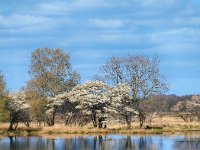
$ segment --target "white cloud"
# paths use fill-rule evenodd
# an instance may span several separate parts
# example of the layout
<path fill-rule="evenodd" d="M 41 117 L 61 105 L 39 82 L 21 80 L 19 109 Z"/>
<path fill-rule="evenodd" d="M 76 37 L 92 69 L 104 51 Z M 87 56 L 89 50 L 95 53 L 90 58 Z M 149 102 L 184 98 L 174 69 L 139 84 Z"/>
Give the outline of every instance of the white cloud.
<path fill-rule="evenodd" d="M 199 62 L 195 60 L 190 62 L 184 58 L 178 58 L 181 56 L 200 55 L 199 49 L 200 45 L 199 41 L 200 37 L 200 20 L 199 5 L 194 5 L 194 0 L 189 1 L 185 0 L 128 0 L 124 1 L 108 0 L 72 0 L 68 1 L 60 0 L 52 0 L 48 1 L 26 2 L 18 4 L 18 2 L 13 2 L 8 11 L 2 11 L 0 18 L 0 49 L 22 49 L 26 50 L 44 46 L 55 47 L 60 47 L 69 50 L 72 55 L 72 60 L 74 60 L 75 68 L 80 68 L 83 78 L 87 78 L 90 74 L 94 74 L 96 66 L 104 63 L 105 59 L 111 56 L 124 56 L 130 53 L 144 54 L 151 55 L 156 52 L 161 57 L 173 57 L 174 60 L 167 62 L 163 61 L 163 70 L 168 71 L 173 67 L 179 67 L 183 71 L 190 68 L 194 68 Z M 12 65 L 15 66 L 14 62 L 21 57 L 28 57 L 26 56 L 12 56 L 8 60 L 1 57 L 1 64 L 8 64 L 13 59 Z M 17 64 L 19 65 L 25 65 L 24 61 Z M 168 74 L 173 77 L 173 71 Z M 2 56 L 5 56 L 3 51 Z"/>
<path fill-rule="evenodd" d="M 179 43 L 184 41 L 185 42 L 194 42 L 200 38 L 200 29 L 190 28 L 178 28 L 176 29 L 172 29 L 165 31 L 160 31 L 153 33 L 152 32 L 151 38 L 153 42 L 160 44 L 167 43 L 167 42 L 174 43 Z"/>
<path fill-rule="evenodd" d="M 67 3 L 57 3 L 53 2 L 55 3 L 42 3 L 37 5 L 36 8 L 35 13 L 42 13 L 47 14 L 45 13 L 52 14 L 56 14 L 63 13 L 67 11 L 69 7 L 68 7 Z"/>
<path fill-rule="evenodd" d="M 96 35 L 97 42 L 98 41 L 109 43 L 110 42 L 115 42 L 123 44 L 128 44 L 126 43 L 133 44 L 140 44 L 142 47 L 142 44 L 146 44 L 149 43 L 149 36 L 148 34 L 138 33 L 137 34 L 131 33 L 122 33 L 118 32 L 120 33 L 102 33 L 98 35 Z"/>
<path fill-rule="evenodd" d="M 125 26 L 125 22 L 123 20 L 115 19 L 90 19 L 89 22 L 90 24 L 98 27 L 107 28 L 117 28 Z"/>
<path fill-rule="evenodd" d="M 94 51 L 90 50 L 83 50 L 81 51 L 75 51 L 71 54 L 76 58 L 80 58 L 80 57 L 89 59 L 93 58 L 98 59 L 96 58 L 101 58 L 106 56 L 106 53 L 102 53 L 101 51 L 97 51 L 93 50 Z"/>
<path fill-rule="evenodd" d="M 53 27 L 56 23 L 53 19 L 46 17 L 41 16 L 27 15 L 13 14 L 9 16 L 4 16 L 0 18 L 0 22 L 1 22 L 0 26 L 4 28 L 0 30 L 3 33 L 31 33 L 45 31 Z"/>
<path fill-rule="evenodd" d="M 33 15 L 28 14 L 24 15 L 20 14 L 12 14 L 9 16 L 0 16 L 0 32 L 6 34 L 13 34 L 11 33 L 18 34 L 22 34 L 26 33 L 30 34 L 41 33 L 51 33 L 51 31 L 55 31 L 56 28 L 59 29 L 59 26 L 65 26 L 68 24 L 72 23 L 73 20 L 65 17 L 54 18 L 52 17 L 35 14 Z"/>
<path fill-rule="evenodd" d="M 68 1 L 62 2 L 64 1 L 60 2 L 56 1 L 51 3 L 41 3 L 37 5 L 36 5 L 34 13 L 51 14 L 65 14 L 78 11 L 81 10 L 85 10 L 91 8 L 96 8 L 111 7 L 116 5 L 113 3 L 109 3 L 108 1 L 104 0 L 76 0 L 72 2 L 66 2 Z"/>
<path fill-rule="evenodd" d="M 188 17 L 187 19 L 184 17 L 177 17 L 172 20 L 174 24 L 184 25 L 188 25 L 195 26 L 200 25 L 200 17 Z"/>
<path fill-rule="evenodd" d="M 172 42 L 163 43 L 159 44 L 160 43 L 155 44 L 155 46 L 151 48 L 149 48 L 150 53 L 151 52 L 154 52 L 161 56 L 172 56 L 177 57 L 181 55 L 186 55 L 190 56 L 190 54 L 193 54 L 200 55 L 200 52 L 198 46 L 199 48 L 200 44 L 196 44 L 188 43 L 178 42 L 174 41 L 174 43 Z M 184 59 L 181 59 L 180 62 L 184 62 Z"/>
<path fill-rule="evenodd" d="M 169 0 L 165 1 L 161 0 L 145 0 L 141 2 L 143 3 L 142 4 L 146 6 L 157 6 L 164 5 L 166 8 L 166 5 L 173 5 L 178 1 L 180 0 Z"/>
<path fill-rule="evenodd" d="M 167 36 L 182 35 L 184 34 L 189 35 L 194 35 L 195 33 L 199 33 L 200 31 L 200 29 L 186 28 L 181 28 L 177 29 L 172 29 L 166 32 L 160 33 Z"/>
<path fill-rule="evenodd" d="M 3 16 L 1 14 L 0 16 L 0 24 L 1 24 L 3 20 Z"/>
<path fill-rule="evenodd" d="M 47 22 L 45 23 L 49 23 L 51 19 L 50 19 L 46 17 L 39 16 L 27 15 L 11 14 L 13 15 L 9 16 L 5 17 L 5 16 L 1 18 L 2 22 L 1 25 L 2 25 L 6 27 L 19 27 L 31 25 L 36 25 L 41 24 Z"/>
<path fill-rule="evenodd" d="M 104 43 L 121 45 L 128 44 L 137 44 L 137 45 L 142 43 L 143 44 L 149 43 L 149 35 L 143 34 L 138 33 L 138 34 L 129 33 L 113 32 L 102 32 L 100 31 L 95 33 L 91 32 L 85 32 L 85 34 L 76 33 L 76 32 L 71 36 L 67 38 L 61 39 L 60 43 L 63 45 L 63 43 L 66 43 L 68 45 L 73 45 L 78 43 L 81 44 L 90 44 L 92 45 L 97 44 L 102 45 L 106 44 Z"/>
<path fill-rule="evenodd" d="M 7 64 L 9 66 L 13 66 L 15 65 L 22 66 L 29 61 L 29 57 L 30 53 L 29 51 L 24 51 L 17 49 L 19 50 L 15 50 L 14 53 L 11 49 L 10 51 L 6 50 L 0 50 L 0 56 L 1 54 L 0 59 L 2 64 L 3 63 L 5 65 Z"/>
<path fill-rule="evenodd" d="M 95 69 L 99 68 L 102 64 L 96 63 L 94 64 L 81 64 L 73 65 L 73 67 L 77 70 L 81 70 L 79 69 L 83 70 L 88 69 L 86 70 L 91 70 L 91 72 L 94 68 Z"/>
<path fill-rule="evenodd" d="M 200 62 L 199 60 L 197 61 L 196 59 L 190 60 L 192 59 L 186 60 L 185 58 L 185 61 L 182 61 L 182 59 L 179 59 L 175 58 L 177 59 L 172 59 L 165 61 L 161 62 L 161 63 L 163 67 L 174 68 L 181 68 L 185 69 L 187 68 L 189 69 L 194 68 L 199 66 Z"/>
<path fill-rule="evenodd" d="M 74 3 L 75 6 L 80 7 L 108 7 L 113 5 L 113 3 L 109 3 L 108 1 L 104 0 L 76 0 Z"/>
<path fill-rule="evenodd" d="M 111 34 L 107 33 L 109 34 L 102 34 L 97 36 L 98 41 L 106 42 L 110 42 L 121 41 L 121 42 L 126 39 L 126 36 L 121 34 Z"/>

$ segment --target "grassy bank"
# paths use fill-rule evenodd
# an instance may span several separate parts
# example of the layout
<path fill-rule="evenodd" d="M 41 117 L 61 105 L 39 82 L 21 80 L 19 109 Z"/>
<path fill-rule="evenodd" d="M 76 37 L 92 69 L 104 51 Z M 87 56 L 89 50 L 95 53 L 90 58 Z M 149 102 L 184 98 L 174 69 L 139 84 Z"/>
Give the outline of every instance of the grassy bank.
<path fill-rule="evenodd" d="M 36 136 L 44 135 L 48 135 L 71 134 L 83 134 L 81 135 L 90 134 L 172 134 L 180 132 L 187 132 L 196 131 L 200 131 L 200 126 L 194 125 L 187 125 L 171 126 L 161 127 L 155 126 L 149 129 L 140 129 L 137 127 L 133 127 L 129 129 L 128 129 L 125 127 L 117 127 L 105 129 L 101 129 L 89 127 L 67 127 L 63 125 L 58 125 L 58 124 L 52 127 L 20 127 L 15 130 L 9 130 L 6 128 L 0 128 L 0 134 L 3 136 L 31 136 L 38 135 Z"/>
<path fill-rule="evenodd" d="M 118 124 L 108 124 L 107 129 L 102 129 L 94 128 L 90 125 L 82 127 L 74 126 L 66 126 L 63 124 L 57 124 L 51 127 L 44 126 L 40 127 L 39 128 L 36 124 L 32 123 L 30 127 L 26 127 L 22 124 L 20 124 L 16 130 L 8 130 L 9 125 L 8 123 L 0 124 L 0 135 L 5 136 L 27 136 L 38 135 L 36 136 L 45 135 L 58 135 L 79 134 L 83 135 L 88 134 L 169 134 L 180 133 L 181 132 L 185 133 L 193 131 L 199 131 L 200 133 L 200 123 L 198 122 L 184 123 L 180 118 L 172 117 L 164 117 L 161 122 L 160 118 L 155 118 L 152 123 L 151 127 L 147 129 L 139 129 L 139 124 L 140 123 L 136 122 L 132 124 L 132 128 L 127 129 L 126 125 Z"/>

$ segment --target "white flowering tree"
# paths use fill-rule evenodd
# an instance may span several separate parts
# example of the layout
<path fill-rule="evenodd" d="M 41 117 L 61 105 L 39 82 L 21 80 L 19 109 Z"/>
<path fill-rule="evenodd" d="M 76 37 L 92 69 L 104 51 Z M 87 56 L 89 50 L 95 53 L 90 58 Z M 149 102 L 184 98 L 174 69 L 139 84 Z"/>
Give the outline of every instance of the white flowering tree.
<path fill-rule="evenodd" d="M 93 126 L 96 127 L 102 128 L 104 121 L 105 123 L 106 113 L 106 109 L 109 100 L 108 97 L 108 86 L 104 83 L 100 81 L 89 81 L 84 84 L 79 85 L 74 88 L 68 93 L 68 97 L 71 102 L 77 102 L 77 104 L 76 109 L 80 110 L 85 116 L 89 116 L 91 119 L 93 123 Z"/>
<path fill-rule="evenodd" d="M 13 93 L 9 94 L 8 108 L 10 112 L 10 129 L 16 129 L 19 122 L 23 122 L 24 123 L 28 126 L 30 125 L 30 119 L 28 109 L 29 109 L 29 105 L 26 100 L 26 96 L 24 92 L 20 91 L 21 92 Z"/>
<path fill-rule="evenodd" d="M 133 104 L 131 100 L 131 90 L 129 86 L 125 84 L 119 84 L 115 86 L 111 88 L 110 87 L 109 93 L 110 101 L 110 105 L 108 105 L 108 110 L 111 115 L 119 116 L 125 120 L 128 127 L 130 127 L 131 126 L 132 118 L 135 115 L 139 113 L 134 109 Z"/>
<path fill-rule="evenodd" d="M 59 98 L 59 96 L 53 98 L 49 97 L 47 99 L 48 103 L 46 107 L 46 117 L 48 126 L 53 126 L 55 122 L 55 118 L 56 110 L 61 106 L 64 104 L 64 100 Z"/>
<path fill-rule="evenodd" d="M 73 125 L 71 124 L 80 125 L 82 126 L 89 122 L 89 119 L 83 114 L 82 114 L 81 110 L 77 109 L 76 106 L 80 103 L 76 101 L 73 101 L 73 102 L 69 100 L 69 97 L 67 92 L 64 93 L 59 95 L 54 98 L 56 100 L 61 102 L 62 104 L 62 114 L 64 114 L 64 116 L 62 116 L 62 120 L 63 118 L 66 125 Z"/>

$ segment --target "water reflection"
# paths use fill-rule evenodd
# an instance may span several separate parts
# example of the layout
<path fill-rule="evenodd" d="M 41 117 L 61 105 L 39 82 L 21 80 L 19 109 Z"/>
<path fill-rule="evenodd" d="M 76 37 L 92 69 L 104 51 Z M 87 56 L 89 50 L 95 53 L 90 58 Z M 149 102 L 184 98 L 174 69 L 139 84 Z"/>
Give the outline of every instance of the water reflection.
<path fill-rule="evenodd" d="M 183 149 L 190 150 L 200 150 L 200 136 L 194 135 L 188 135 L 178 140 L 174 143 L 174 149 L 177 150 L 185 150 Z"/>
<path fill-rule="evenodd" d="M 173 149 L 178 150 L 185 150 L 183 149 L 191 150 L 195 150 L 200 149 L 200 138 L 192 136 L 162 136 L 164 135 L 156 136 L 141 136 L 109 135 L 104 136 L 82 136 L 66 138 L 58 138 L 52 139 L 54 138 L 36 137 L 7 137 L 0 139 L 0 150 L 169 150 Z"/>

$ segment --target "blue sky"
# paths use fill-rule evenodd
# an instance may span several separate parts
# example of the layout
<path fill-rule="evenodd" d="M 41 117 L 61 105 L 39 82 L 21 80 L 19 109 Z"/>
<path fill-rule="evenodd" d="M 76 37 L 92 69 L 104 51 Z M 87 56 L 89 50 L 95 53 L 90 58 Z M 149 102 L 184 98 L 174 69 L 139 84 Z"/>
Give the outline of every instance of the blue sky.
<path fill-rule="evenodd" d="M 74 69 L 80 72 L 83 82 L 90 79 L 97 71 L 100 66 L 111 56 L 125 56 L 128 54 L 143 54 L 151 56 L 158 55 L 161 61 L 160 66 L 160 70 L 166 77 L 169 84 L 169 90 L 168 94 L 186 95 L 187 94 L 200 94 L 200 4 L 200 0 L 39 0 L 35 1 L 31 0 L 0 0 L 0 70 L 5 76 L 9 90 L 14 91 L 19 89 L 26 84 L 24 83 L 29 79 L 28 70 L 31 52 L 37 48 L 42 48 L 46 47 L 53 48 L 60 48 L 69 53 L 70 53 Z"/>

